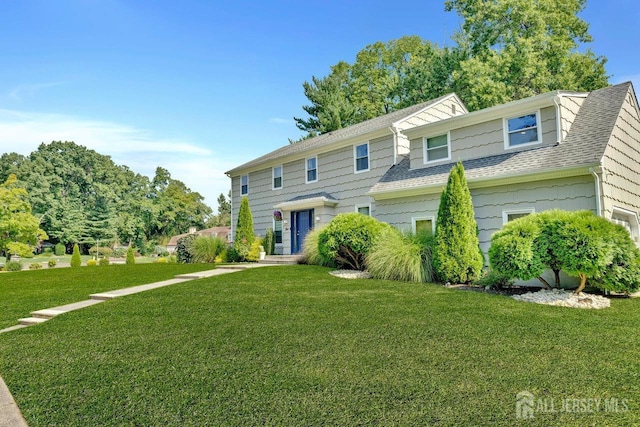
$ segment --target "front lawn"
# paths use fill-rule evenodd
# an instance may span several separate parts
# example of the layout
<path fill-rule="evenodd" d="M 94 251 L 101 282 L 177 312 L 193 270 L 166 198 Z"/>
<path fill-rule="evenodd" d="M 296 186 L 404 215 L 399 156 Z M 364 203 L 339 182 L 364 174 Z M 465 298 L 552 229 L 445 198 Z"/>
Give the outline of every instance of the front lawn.
<path fill-rule="evenodd" d="M 144 264 L 142 265 L 118 265 L 72 268 L 62 268 L 24 271 L 18 272 L 4 272 L 0 274 L 0 330 L 16 324 L 19 318 L 28 317 L 31 311 L 49 308 L 88 299 L 90 294 L 155 282 L 174 278 L 175 275 L 205 270 L 214 269 L 215 265 L 207 264 Z"/>
<path fill-rule="evenodd" d="M 519 302 L 503 296 L 425 285 L 376 280 L 349 280 L 332 277 L 324 267 L 286 266 L 254 269 L 175 285 L 115 300 L 63 315 L 41 325 L 0 335 L 0 370 L 30 426 L 61 425 L 67 426 L 152 425 L 191 426 L 248 425 L 634 425 L 640 421 L 640 351 L 637 332 L 640 321 L 639 300 L 614 300 L 610 309 L 597 311 L 552 307 Z M 516 419 L 516 394 L 526 390 L 535 397 L 534 420 Z M 598 407 L 586 405 L 587 399 L 602 399 Z"/>

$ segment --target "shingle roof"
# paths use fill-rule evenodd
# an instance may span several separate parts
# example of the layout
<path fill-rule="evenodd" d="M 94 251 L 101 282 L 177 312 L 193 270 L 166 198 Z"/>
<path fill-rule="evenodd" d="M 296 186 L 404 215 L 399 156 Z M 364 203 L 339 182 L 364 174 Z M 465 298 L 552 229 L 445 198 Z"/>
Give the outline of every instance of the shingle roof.
<path fill-rule="evenodd" d="M 541 171 L 551 171 L 598 164 L 602 158 L 611 135 L 617 118 L 631 84 L 628 82 L 590 92 L 580 109 L 565 140 L 559 144 L 464 161 L 465 175 L 468 181 L 524 175 Z M 440 185 L 446 183 L 452 163 L 410 170 L 409 158 L 405 158 L 390 169 L 371 189 L 370 193 L 381 193 Z"/>
<path fill-rule="evenodd" d="M 332 200 L 337 201 L 337 199 L 329 194 L 325 192 L 317 192 L 319 193 L 315 193 L 306 195 L 297 196 L 287 201 L 291 202 L 303 200 L 316 198 L 323 197 L 329 200 Z"/>
<path fill-rule="evenodd" d="M 230 170 L 225 173 L 230 174 L 262 164 L 282 157 L 300 153 L 347 139 L 353 137 L 388 128 L 395 123 L 430 106 L 435 104 L 452 95 L 451 93 L 438 98 L 393 112 L 356 124 L 289 145 L 282 147 Z"/>

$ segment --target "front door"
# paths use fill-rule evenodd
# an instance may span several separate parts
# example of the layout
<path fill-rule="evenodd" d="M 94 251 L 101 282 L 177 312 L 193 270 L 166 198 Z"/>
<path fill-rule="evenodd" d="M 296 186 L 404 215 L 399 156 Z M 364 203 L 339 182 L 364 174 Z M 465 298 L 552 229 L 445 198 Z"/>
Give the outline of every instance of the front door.
<path fill-rule="evenodd" d="M 296 211 L 292 212 L 291 216 L 292 220 L 291 235 L 292 249 L 291 254 L 298 254 L 302 249 L 304 240 L 307 234 L 313 227 L 313 218 L 314 212 L 312 208 L 311 210 Z"/>

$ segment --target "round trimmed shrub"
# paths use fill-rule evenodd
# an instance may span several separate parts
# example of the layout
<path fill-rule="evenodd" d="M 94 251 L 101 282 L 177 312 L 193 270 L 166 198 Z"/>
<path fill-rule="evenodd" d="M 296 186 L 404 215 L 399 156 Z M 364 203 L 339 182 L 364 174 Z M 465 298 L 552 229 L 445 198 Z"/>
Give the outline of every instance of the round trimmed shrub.
<path fill-rule="evenodd" d="M 60 243 L 57 243 L 54 248 L 54 252 L 56 256 L 61 256 L 66 254 L 66 247 L 64 244 Z"/>
<path fill-rule="evenodd" d="M 102 266 L 110 265 L 110 260 L 107 258 L 100 258 L 98 262 L 99 265 Z"/>
<path fill-rule="evenodd" d="M 88 261 L 87 259 L 86 266 L 97 266 L 97 261 L 94 259 L 89 259 Z"/>
<path fill-rule="evenodd" d="M 6 271 L 21 271 L 22 269 L 22 265 L 20 262 L 14 261 L 7 261 L 4 267 L 5 272 Z"/>
<path fill-rule="evenodd" d="M 48 260 L 48 267 L 52 268 L 56 266 L 57 265 L 57 261 L 55 259 L 52 259 Z"/>
<path fill-rule="evenodd" d="M 157 263 L 162 264 L 167 264 L 168 262 L 167 258 L 161 257 L 157 259 Z"/>
<path fill-rule="evenodd" d="M 390 226 L 371 217 L 357 212 L 338 214 L 322 231 L 318 238 L 319 254 L 328 262 L 334 261 L 339 267 L 348 269 L 365 270 L 365 258 L 376 239 L 384 229 L 390 228 Z"/>

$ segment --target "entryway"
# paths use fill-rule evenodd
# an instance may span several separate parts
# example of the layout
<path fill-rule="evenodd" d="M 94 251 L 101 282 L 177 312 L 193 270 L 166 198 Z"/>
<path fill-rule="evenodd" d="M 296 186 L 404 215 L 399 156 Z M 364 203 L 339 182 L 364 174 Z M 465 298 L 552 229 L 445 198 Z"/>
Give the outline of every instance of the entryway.
<path fill-rule="evenodd" d="M 298 254 L 302 249 L 304 240 L 307 234 L 313 227 L 314 209 L 307 210 L 295 211 L 291 212 L 291 239 L 292 245 L 291 254 Z"/>

